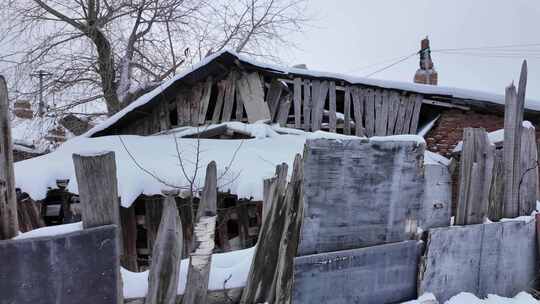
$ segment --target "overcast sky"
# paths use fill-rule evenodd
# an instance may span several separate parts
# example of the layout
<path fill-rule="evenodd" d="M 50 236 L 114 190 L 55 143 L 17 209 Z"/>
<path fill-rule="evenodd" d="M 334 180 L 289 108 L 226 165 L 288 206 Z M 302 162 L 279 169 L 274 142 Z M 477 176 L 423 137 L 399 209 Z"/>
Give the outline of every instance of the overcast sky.
<path fill-rule="evenodd" d="M 429 35 L 432 49 L 466 48 L 508 45 L 539 44 L 535 46 L 523 46 L 500 50 L 466 51 L 461 52 L 476 52 L 472 55 L 462 55 L 433 52 L 432 56 L 439 75 L 439 85 L 466 88 L 504 94 L 505 87 L 513 80 L 517 82 L 522 59 L 528 59 L 529 73 L 527 97 L 540 100 L 540 0 L 457 0 L 447 1 L 425 0 L 342 0 L 338 1 L 320 0 L 310 0 L 308 13 L 313 16 L 312 26 L 295 38 L 300 50 L 285 50 L 282 56 L 286 62 L 305 63 L 312 69 L 344 73 L 364 76 L 397 60 L 418 50 L 422 38 Z M 414 57 L 371 77 L 411 82 L 418 65 L 418 57 Z M 365 70 L 360 68 L 389 59 L 395 59 Z M 506 56 L 512 53 L 512 59 Z"/>

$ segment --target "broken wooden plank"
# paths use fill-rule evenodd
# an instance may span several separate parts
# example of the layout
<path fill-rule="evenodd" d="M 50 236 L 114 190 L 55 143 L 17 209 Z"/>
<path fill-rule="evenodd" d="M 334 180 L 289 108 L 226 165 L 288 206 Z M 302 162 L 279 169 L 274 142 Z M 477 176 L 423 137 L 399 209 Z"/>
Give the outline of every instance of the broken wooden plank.
<path fill-rule="evenodd" d="M 222 115 L 221 120 L 223 122 L 227 122 L 231 120 L 232 114 L 232 110 L 235 98 L 235 93 L 237 84 L 237 80 L 238 76 L 236 71 L 231 71 L 228 76 L 226 84 L 224 99 Z"/>
<path fill-rule="evenodd" d="M 293 97 L 294 101 L 294 110 L 295 128 L 300 129 L 301 127 L 301 123 L 302 109 L 301 105 L 302 91 L 302 82 L 303 82 L 301 78 L 295 78 L 293 83 L 294 87 Z"/>
<path fill-rule="evenodd" d="M 202 193 L 197 212 L 194 231 L 195 239 L 195 246 L 194 251 L 190 254 L 189 267 L 187 277 L 187 281 L 182 303 L 185 304 L 205 304 L 207 300 L 208 287 L 211 264 L 212 255 L 214 247 L 214 236 L 216 224 L 217 212 L 217 174 L 216 163 L 213 161 L 208 164 L 206 171 L 204 188 Z"/>
<path fill-rule="evenodd" d="M 279 103 L 283 89 L 283 85 L 282 85 L 281 81 L 276 78 L 272 78 L 271 82 L 266 95 L 266 99 L 265 99 L 269 109 L 269 112 L 271 120 L 274 120 L 277 114 L 277 112 L 279 108 Z"/>
<path fill-rule="evenodd" d="M 304 82 L 304 89 L 303 110 L 303 116 L 304 120 L 303 123 L 304 129 L 305 131 L 309 131 L 311 126 L 312 96 L 311 98 L 311 84 L 310 80 L 306 79 Z"/>
<path fill-rule="evenodd" d="M 208 110 L 209 103 L 211 96 L 213 84 L 213 80 L 211 76 L 209 76 L 206 80 L 204 84 L 204 89 L 202 95 L 201 101 L 200 102 L 199 111 L 198 118 L 199 116 L 198 124 L 201 124 L 200 125 L 205 123 Z"/>
<path fill-rule="evenodd" d="M 351 134 L 351 90 L 350 86 L 345 86 L 344 91 L 344 125 L 343 132 L 346 136 Z M 361 118 L 360 121 L 362 120 Z"/>
<path fill-rule="evenodd" d="M 535 132 L 535 128 L 527 122 L 522 129 L 520 160 L 520 179 L 518 184 L 519 186 L 518 190 L 519 204 L 519 215 L 530 215 L 536 208 L 536 204 L 538 188 L 538 156 Z"/>
<path fill-rule="evenodd" d="M 355 129 L 355 136 L 366 136 L 366 131 L 363 124 L 364 109 L 365 91 L 358 87 L 353 87 L 352 90 L 353 107 L 354 111 Z"/>
<path fill-rule="evenodd" d="M 365 133 L 367 137 L 372 137 L 375 133 L 375 94 L 373 89 L 366 89 L 368 90 L 363 90 L 365 95 L 364 102 L 364 106 L 365 114 L 364 112 L 365 120 Z"/>
<path fill-rule="evenodd" d="M 228 80 L 222 80 L 217 83 L 218 88 L 218 92 L 214 109 L 212 117 L 212 123 L 215 124 L 219 123 L 223 105 L 226 87 L 228 86 L 227 81 Z"/>
<path fill-rule="evenodd" d="M 175 304 L 178 286 L 183 239 L 182 234 L 182 225 L 174 197 L 172 192 L 168 194 L 164 201 L 164 206 L 157 236 L 152 252 L 152 261 L 150 267 L 148 282 L 148 290 L 144 304 Z"/>
<path fill-rule="evenodd" d="M 282 95 L 280 102 L 279 110 L 276 118 L 276 122 L 280 124 L 280 126 L 286 127 L 288 118 L 290 111 L 291 101 L 289 93 L 285 95 Z"/>
<path fill-rule="evenodd" d="M 423 96 L 419 94 L 415 94 L 414 101 L 414 107 L 411 120 L 409 131 L 410 134 L 417 134 L 417 131 L 420 114 L 421 108 L 423 101 Z"/>
<path fill-rule="evenodd" d="M 264 99 L 263 83 L 260 76 L 256 71 L 252 73 L 243 73 L 241 78 L 238 81 L 238 97 L 242 100 L 247 116 L 248 123 L 253 123 L 262 120 L 270 120 L 271 118 L 269 108 Z"/>
<path fill-rule="evenodd" d="M 336 89 L 335 82 L 331 81 L 330 83 L 329 81 L 329 131 L 335 133 L 336 131 Z"/>
<path fill-rule="evenodd" d="M 10 239 L 18 234 L 18 220 L 13 163 L 13 151 L 10 122 L 8 93 L 6 81 L 4 77 L 0 74 L 0 184 L 2 185 L 0 188 L 0 239 Z"/>
<path fill-rule="evenodd" d="M 88 228 L 110 224 L 114 224 L 120 226 L 119 203 L 119 199 L 117 187 L 116 165 L 114 152 L 107 152 L 103 154 L 87 155 L 72 154 L 77 181 L 82 214 L 83 228 Z"/>

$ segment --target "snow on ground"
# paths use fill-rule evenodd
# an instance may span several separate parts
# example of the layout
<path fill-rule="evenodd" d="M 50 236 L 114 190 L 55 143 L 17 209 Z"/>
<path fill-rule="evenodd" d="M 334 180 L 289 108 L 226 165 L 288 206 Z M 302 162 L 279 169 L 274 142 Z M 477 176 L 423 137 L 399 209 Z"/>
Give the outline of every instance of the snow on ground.
<path fill-rule="evenodd" d="M 362 139 L 357 137 L 319 131 L 311 133 L 299 130 L 267 125 L 263 123 L 247 124 L 235 122 L 227 123 L 228 127 L 249 134 L 254 138 L 242 140 L 212 139 L 177 138 L 181 136 L 194 133 L 193 129 L 202 130 L 202 127 L 177 130 L 176 135 L 134 136 L 133 135 L 90 138 L 81 136 L 69 140 L 52 153 L 31 159 L 15 163 L 16 186 L 36 200 L 43 199 L 49 188 L 56 188 L 56 179 L 69 179 L 68 191 L 78 193 L 72 158 L 73 153 L 86 155 L 110 151 L 115 152 L 117 170 L 118 188 L 122 206 L 129 207 L 140 194 L 150 195 L 161 194 L 161 190 L 176 186 L 186 188 L 196 171 L 195 184 L 199 190 L 204 183 L 205 166 L 212 160 L 216 161 L 218 170 L 218 185 L 222 191 L 228 190 L 242 197 L 262 201 L 263 179 L 273 176 L 277 165 L 285 162 L 292 168 L 295 155 L 303 152 L 306 139 L 320 138 L 341 139 Z M 423 138 L 415 135 L 397 136 L 374 138 L 370 140 L 408 140 L 423 143 Z M 176 136 L 184 170 L 180 165 L 174 137 Z M 199 152 L 199 168 L 196 170 L 197 149 Z M 435 157 L 429 153 L 426 159 L 430 160 Z M 437 163 L 444 159 L 437 156 Z"/>
<path fill-rule="evenodd" d="M 489 295 L 484 299 L 480 299 L 474 295 L 466 292 L 462 292 L 443 303 L 446 304 L 539 304 L 538 300 L 534 299 L 531 295 L 525 292 L 521 292 L 512 298 L 508 298 L 502 297 L 495 295 Z M 437 304 L 436 297 L 432 294 L 429 293 L 422 295 L 419 299 L 402 303 L 403 304 Z"/>

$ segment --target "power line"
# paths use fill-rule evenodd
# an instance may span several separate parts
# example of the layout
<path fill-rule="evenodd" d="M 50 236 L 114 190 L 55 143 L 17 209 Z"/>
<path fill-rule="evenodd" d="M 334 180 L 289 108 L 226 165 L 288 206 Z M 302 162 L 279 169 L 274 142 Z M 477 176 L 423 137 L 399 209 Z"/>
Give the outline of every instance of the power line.
<path fill-rule="evenodd" d="M 490 50 L 496 49 L 500 49 L 516 47 L 528 47 L 535 46 L 540 47 L 540 43 L 531 43 L 529 44 L 520 44 L 492 46 L 475 47 L 459 48 L 436 49 L 432 49 L 432 52 L 451 51 L 476 50 L 485 50 L 492 49 Z"/>
<path fill-rule="evenodd" d="M 389 62 L 394 62 L 395 60 L 399 60 L 409 55 L 404 55 L 406 56 L 401 56 L 388 59 L 377 62 L 364 66 L 356 68 L 351 69 L 346 72 L 355 72 L 373 67 L 378 66 L 382 64 L 385 64 Z M 414 54 L 418 53 L 416 52 L 412 53 Z"/>
<path fill-rule="evenodd" d="M 416 52 L 406 56 L 395 62 L 382 68 L 371 73 L 365 76 L 366 77 L 370 77 L 378 73 L 388 69 L 410 58 L 418 54 L 418 52 Z"/>

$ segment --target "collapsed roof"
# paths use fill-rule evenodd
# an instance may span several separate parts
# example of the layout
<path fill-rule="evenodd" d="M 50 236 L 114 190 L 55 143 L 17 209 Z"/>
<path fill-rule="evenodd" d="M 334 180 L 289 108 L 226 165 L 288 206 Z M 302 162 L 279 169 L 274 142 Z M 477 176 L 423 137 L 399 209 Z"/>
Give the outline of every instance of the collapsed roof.
<path fill-rule="evenodd" d="M 412 93 L 422 94 L 425 100 L 431 101 L 435 104 L 442 102 L 452 104 L 458 107 L 463 106 L 497 112 L 503 111 L 505 99 L 504 95 L 495 94 L 465 89 L 383 80 L 296 68 L 281 67 L 271 64 L 261 63 L 230 51 L 225 50 L 207 57 L 197 64 L 163 83 L 153 90 L 142 96 L 120 111 L 83 135 L 88 137 L 106 135 L 106 130 L 148 111 L 158 101 L 160 96 L 168 96 L 173 95 L 180 85 L 193 85 L 212 75 L 225 71 L 231 67 L 237 67 L 242 70 L 255 70 L 265 75 L 271 75 L 286 79 L 291 79 L 295 77 L 336 81 L 344 83 L 397 90 Z M 527 114 L 540 116 L 540 101 L 527 100 L 525 106 Z"/>

